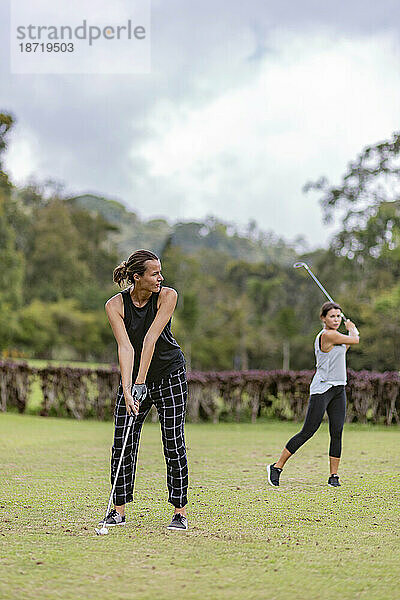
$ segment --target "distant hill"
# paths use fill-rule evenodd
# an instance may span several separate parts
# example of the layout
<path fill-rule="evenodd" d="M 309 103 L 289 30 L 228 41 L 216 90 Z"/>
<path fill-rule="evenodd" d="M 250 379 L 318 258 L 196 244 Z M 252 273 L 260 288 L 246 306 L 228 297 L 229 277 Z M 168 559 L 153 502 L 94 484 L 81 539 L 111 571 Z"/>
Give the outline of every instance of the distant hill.
<path fill-rule="evenodd" d="M 289 244 L 271 232 L 264 232 L 258 229 L 255 222 L 250 222 L 243 234 L 238 232 L 236 227 L 212 217 L 207 217 L 204 221 L 180 222 L 171 225 L 164 219 L 141 220 L 136 213 L 128 209 L 120 202 L 103 197 L 90 194 L 86 194 L 69 199 L 75 204 L 89 211 L 100 214 L 107 220 L 118 228 L 118 232 L 110 234 L 115 242 L 121 257 L 126 257 L 136 248 L 147 248 L 160 255 L 166 245 L 178 246 L 188 253 L 193 254 L 205 248 L 217 251 L 235 259 L 251 262 L 272 262 L 286 266 L 295 260 L 297 255 L 295 249 Z"/>
<path fill-rule="evenodd" d="M 117 201 L 94 195 L 86 194 L 69 199 L 75 204 L 91 212 L 99 213 L 112 224 L 118 227 L 119 231 L 110 235 L 111 239 L 116 242 L 118 250 L 122 258 L 126 257 L 136 249 L 141 248 L 146 248 L 151 250 L 157 254 L 160 254 L 169 236 L 172 232 L 172 228 L 165 219 L 154 219 L 142 222 L 135 212 L 128 210 L 124 205 Z"/>
<path fill-rule="evenodd" d="M 86 194 L 75 197 L 69 199 L 78 206 L 84 208 L 89 211 L 101 214 L 105 219 L 114 225 L 119 225 L 128 219 L 133 224 L 137 222 L 138 218 L 134 212 L 129 212 L 124 205 L 117 201 L 90 194 Z"/>

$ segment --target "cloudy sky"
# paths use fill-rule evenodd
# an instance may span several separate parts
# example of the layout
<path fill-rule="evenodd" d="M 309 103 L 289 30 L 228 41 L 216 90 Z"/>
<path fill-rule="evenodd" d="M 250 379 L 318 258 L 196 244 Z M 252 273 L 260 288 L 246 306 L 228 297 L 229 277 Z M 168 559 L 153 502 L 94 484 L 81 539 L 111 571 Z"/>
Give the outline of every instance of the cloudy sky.
<path fill-rule="evenodd" d="M 0 61 L 0 109 L 11 111 L 18 118 L 7 156 L 7 167 L 14 181 L 22 183 L 30 178 L 60 180 L 71 193 L 93 192 L 118 199 L 144 217 L 165 216 L 172 220 L 201 218 L 211 214 L 242 226 L 254 218 L 262 229 L 272 230 L 290 240 L 302 234 L 312 246 L 326 244 L 332 229 L 323 225 L 316 194 L 302 194 L 303 183 L 325 175 L 336 184 L 350 162 L 364 146 L 389 137 L 400 125 L 400 5 L 397 0 L 368 1 L 350 0 L 327 4 L 318 0 L 249 0 L 246 4 L 239 0 L 153 0 L 151 11 L 151 37 L 152 69 L 150 74 L 130 75 L 10 75 L 8 47 L 9 2 L 0 0 L 0 38 L 3 44 Z M 135 0 L 120 0 L 120 4 L 133 5 Z"/>

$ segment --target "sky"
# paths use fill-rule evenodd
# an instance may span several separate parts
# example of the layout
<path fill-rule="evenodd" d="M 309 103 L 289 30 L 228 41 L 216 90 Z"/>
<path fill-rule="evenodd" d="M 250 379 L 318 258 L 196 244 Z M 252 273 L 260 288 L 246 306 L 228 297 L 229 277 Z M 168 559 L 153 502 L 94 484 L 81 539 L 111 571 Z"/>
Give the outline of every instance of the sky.
<path fill-rule="evenodd" d="M 326 176 L 334 184 L 339 183 L 348 163 L 367 145 L 389 138 L 400 124 L 400 4 L 396 1 L 349 0 L 330 4 L 314 0 L 240 1 L 153 0 L 151 7 L 151 70 L 150 74 L 113 75 L 11 75 L 9 64 L 9 0 L 0 0 L 0 38 L 2 46 L 0 61 L 0 111 L 11 111 L 18 121 L 9 142 L 5 165 L 14 182 L 22 184 L 32 178 L 41 181 L 51 178 L 63 183 L 68 194 L 97 193 L 120 201 L 144 218 L 164 216 L 171 221 L 201 219 L 210 214 L 240 227 L 254 219 L 262 230 L 271 230 L 289 240 L 303 236 L 311 247 L 326 246 L 337 224 L 324 226 L 317 193 L 303 194 L 304 183 Z M 127 10 L 134 0 L 118 0 Z"/>

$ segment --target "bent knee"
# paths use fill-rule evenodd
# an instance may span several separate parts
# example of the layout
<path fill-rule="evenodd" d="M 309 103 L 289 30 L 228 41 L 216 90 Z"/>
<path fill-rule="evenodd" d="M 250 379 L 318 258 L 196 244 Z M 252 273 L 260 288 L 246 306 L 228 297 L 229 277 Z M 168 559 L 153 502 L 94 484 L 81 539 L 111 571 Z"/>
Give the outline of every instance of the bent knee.
<path fill-rule="evenodd" d="M 301 430 L 300 434 L 299 434 L 304 440 L 308 440 L 309 439 L 315 434 L 318 429 L 318 427 L 309 429 L 303 430 L 305 429 Z"/>

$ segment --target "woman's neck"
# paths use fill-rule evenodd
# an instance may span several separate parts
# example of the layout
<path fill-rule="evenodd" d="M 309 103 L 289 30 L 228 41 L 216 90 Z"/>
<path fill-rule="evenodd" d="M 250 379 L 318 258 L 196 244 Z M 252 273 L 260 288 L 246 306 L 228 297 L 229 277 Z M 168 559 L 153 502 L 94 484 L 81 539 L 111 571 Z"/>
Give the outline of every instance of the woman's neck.
<path fill-rule="evenodd" d="M 130 293 L 131 297 L 135 304 L 136 304 L 140 307 L 147 303 L 152 294 L 152 292 L 148 290 L 142 290 L 136 286 L 130 288 Z"/>

